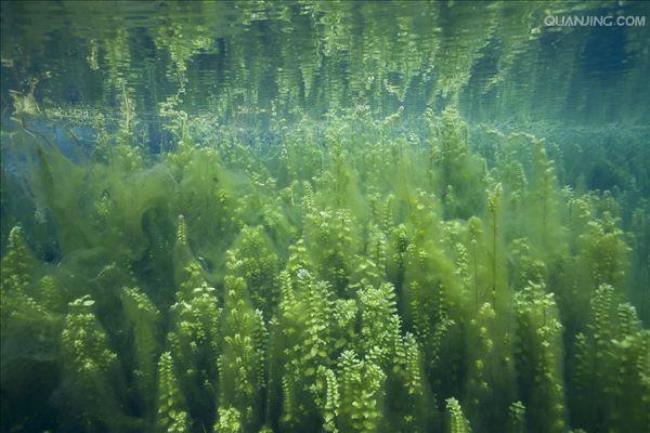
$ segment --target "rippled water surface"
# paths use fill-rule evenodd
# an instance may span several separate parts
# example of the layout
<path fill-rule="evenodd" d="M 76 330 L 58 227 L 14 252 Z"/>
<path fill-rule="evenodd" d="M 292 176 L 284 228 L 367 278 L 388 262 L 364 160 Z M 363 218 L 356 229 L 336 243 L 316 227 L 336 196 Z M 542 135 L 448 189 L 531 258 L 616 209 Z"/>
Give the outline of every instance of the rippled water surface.
<path fill-rule="evenodd" d="M 581 2 L 569 3 L 517 2 L 488 3 L 476 2 L 232 2 L 18 2 L 3 4 L 2 23 L 3 110 L 8 108 L 10 90 L 28 94 L 33 84 L 37 102 L 48 108 L 114 109 L 126 94 L 142 118 L 156 119 L 160 104 L 181 92 L 180 104 L 188 112 L 229 118 L 302 113 L 322 114 L 330 110 L 366 104 L 386 115 L 403 105 L 408 113 L 419 113 L 431 105 L 439 107 L 457 98 L 474 119 L 505 122 L 511 119 L 570 119 L 586 123 L 630 120 L 647 121 L 648 87 L 640 84 L 649 73 L 648 26 L 547 26 L 548 22 L 559 24 L 557 17 L 644 17 L 649 7 L 643 2 Z"/>

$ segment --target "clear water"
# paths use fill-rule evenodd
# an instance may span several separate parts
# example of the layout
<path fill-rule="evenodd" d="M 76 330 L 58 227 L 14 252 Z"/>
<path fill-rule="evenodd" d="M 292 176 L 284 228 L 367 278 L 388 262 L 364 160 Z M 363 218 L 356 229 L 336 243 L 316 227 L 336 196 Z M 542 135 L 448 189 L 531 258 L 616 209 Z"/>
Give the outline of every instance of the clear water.
<path fill-rule="evenodd" d="M 257 2 L 34 1 L 1 3 L 1 81 L 2 403 L 1 432 L 466 432 L 485 433 L 648 432 L 650 424 L 650 200 L 650 85 L 650 4 L 642 1 L 534 2 L 307 1 Z"/>

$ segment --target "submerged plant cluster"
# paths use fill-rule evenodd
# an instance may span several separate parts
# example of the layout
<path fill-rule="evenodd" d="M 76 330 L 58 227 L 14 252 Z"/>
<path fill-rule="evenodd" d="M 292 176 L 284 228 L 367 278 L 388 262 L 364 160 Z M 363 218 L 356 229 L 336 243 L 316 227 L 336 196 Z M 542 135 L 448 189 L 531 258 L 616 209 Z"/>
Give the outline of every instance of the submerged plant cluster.
<path fill-rule="evenodd" d="M 612 29 L 546 26 L 544 17 L 580 15 L 645 16 L 649 8 L 642 2 L 378 2 L 257 0 L 242 2 L 1 2 L 1 65 L 0 302 L 1 432 L 134 433 L 644 433 L 650 431 L 650 152 L 648 144 L 648 27 Z"/>
<path fill-rule="evenodd" d="M 127 125 L 114 134 L 98 123 L 95 147 L 66 149 L 51 145 L 41 133 L 20 128 L 3 137 L 15 147 L 11 166 L 2 166 L 2 217 L 8 233 L 2 256 L 1 300 L 2 350 L 2 431 L 286 433 L 294 432 L 577 433 L 642 433 L 650 426 L 650 333 L 629 299 L 640 299 L 648 279 L 648 201 L 638 200 L 635 209 L 621 210 L 618 194 L 561 186 L 548 142 L 528 133 L 488 131 L 490 146 L 479 153 L 468 146 L 468 127 L 453 106 L 436 115 L 429 111 L 421 118 L 427 132 L 421 136 L 400 130 L 400 113 L 375 121 L 362 109 L 318 123 L 306 120 L 293 126 L 275 125 L 279 144 L 262 155 L 233 135 L 200 146 L 187 131 L 184 118 L 170 127 L 179 144 L 175 150 L 153 156 L 132 143 Z"/>

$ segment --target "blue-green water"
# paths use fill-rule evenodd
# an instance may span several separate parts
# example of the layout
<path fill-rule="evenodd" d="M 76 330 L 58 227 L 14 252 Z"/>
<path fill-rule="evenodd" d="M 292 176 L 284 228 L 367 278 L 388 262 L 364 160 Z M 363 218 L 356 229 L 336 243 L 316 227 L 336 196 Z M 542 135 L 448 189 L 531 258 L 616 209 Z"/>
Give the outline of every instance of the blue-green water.
<path fill-rule="evenodd" d="M 650 109 L 649 3 L 642 2 L 439 2 L 263 1 L 243 2 L 183 2 L 1 2 L 1 165 L 0 432 L 432 433 L 650 433 Z"/>

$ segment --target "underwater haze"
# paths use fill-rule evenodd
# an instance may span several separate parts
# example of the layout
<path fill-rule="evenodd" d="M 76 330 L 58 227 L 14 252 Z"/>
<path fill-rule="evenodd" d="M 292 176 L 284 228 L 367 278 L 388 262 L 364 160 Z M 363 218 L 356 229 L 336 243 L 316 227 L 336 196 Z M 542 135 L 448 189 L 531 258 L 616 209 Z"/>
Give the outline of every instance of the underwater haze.
<path fill-rule="evenodd" d="M 650 433 L 650 3 L 639 1 L 239 1 L 61 1 L 1 1 L 0 365 L 1 433 Z"/>

